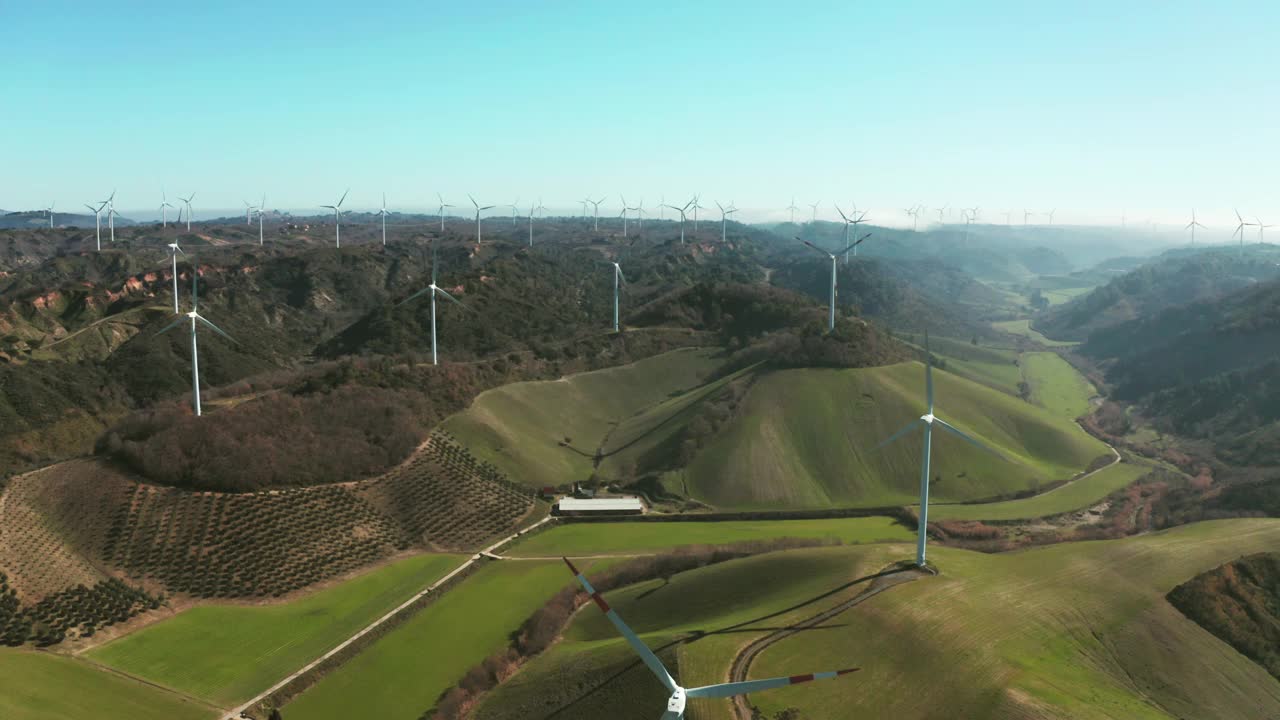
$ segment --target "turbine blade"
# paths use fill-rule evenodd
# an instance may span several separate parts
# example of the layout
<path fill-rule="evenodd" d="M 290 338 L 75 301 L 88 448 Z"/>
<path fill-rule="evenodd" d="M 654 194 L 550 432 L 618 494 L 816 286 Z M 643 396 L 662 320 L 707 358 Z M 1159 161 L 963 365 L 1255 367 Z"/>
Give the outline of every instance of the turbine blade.
<path fill-rule="evenodd" d="M 856 240 L 842 250 L 835 253 L 837 256 L 849 251 L 861 244 L 865 240 L 871 236 L 871 233 L 867 233 L 860 238 Z"/>
<path fill-rule="evenodd" d="M 808 241 L 796 236 L 794 239 L 830 258 L 832 254 Z"/>
<path fill-rule="evenodd" d="M 1003 460 L 1009 461 L 1006 457 L 997 451 L 985 445 L 971 436 L 958 429 L 940 418 L 935 417 L 934 421 L 944 429 L 978 448 L 987 452 Z"/>
<path fill-rule="evenodd" d="M 238 344 L 238 342 L 233 338 L 214 324 L 203 317 L 197 314 L 196 319 L 203 323 L 220 335 L 234 343 Z"/>
<path fill-rule="evenodd" d="M 629 644 L 645 664 L 664 685 L 670 691 L 675 692 L 678 686 L 658 657 L 650 649 L 610 607 L 601 594 L 597 592 L 586 577 L 567 558 L 563 558 L 565 563 L 585 590 L 590 594 L 592 599 Z"/>
<path fill-rule="evenodd" d="M 442 295 L 447 299 L 464 308 L 465 309 L 469 309 L 469 308 L 447 292 L 437 286 L 435 290 Z"/>
<path fill-rule="evenodd" d="M 891 444 L 917 427 L 923 420 L 916 419 L 911 421 L 900 429 L 887 439 L 877 445 L 877 449 L 883 448 Z"/>
<path fill-rule="evenodd" d="M 741 682 L 700 687 L 686 690 L 686 698 L 724 698 L 817 680 L 831 679 L 859 671 L 860 667 L 835 671 Z"/>
<path fill-rule="evenodd" d="M 932 415 L 934 407 L 934 388 L 931 359 L 931 351 L 929 345 L 929 338 L 927 330 L 925 336 L 926 368 L 926 389 L 928 408 L 928 412 Z"/>
<path fill-rule="evenodd" d="M 340 199 L 337 204 L 337 207 L 340 207 L 345 199 L 345 198 L 349 193 L 349 187 L 344 193 Z"/>
<path fill-rule="evenodd" d="M 619 276 L 623 284 L 626 284 L 627 282 L 625 275 L 619 266 L 615 266 Z"/>
<path fill-rule="evenodd" d="M 154 334 L 158 336 L 167 332 L 180 324 L 185 318 L 185 316 L 180 316 L 168 325 L 161 330 Z"/>

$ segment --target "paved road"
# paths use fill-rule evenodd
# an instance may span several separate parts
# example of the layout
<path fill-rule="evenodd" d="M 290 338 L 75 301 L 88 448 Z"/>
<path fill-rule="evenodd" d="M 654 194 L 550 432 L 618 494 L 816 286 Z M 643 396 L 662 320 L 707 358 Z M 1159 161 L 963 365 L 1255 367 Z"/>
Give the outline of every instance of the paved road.
<path fill-rule="evenodd" d="M 453 571 L 404 602 L 400 605 L 374 621 L 332 649 L 255 697 L 228 712 L 223 716 L 223 720 L 235 720 L 247 709 L 257 704 L 322 663 L 345 649 L 354 642 L 385 623 L 428 594 L 448 582 L 474 565 L 484 557 L 493 556 L 493 551 L 505 544 L 553 519 L 549 516 L 531 526 L 504 538 L 475 554 Z"/>

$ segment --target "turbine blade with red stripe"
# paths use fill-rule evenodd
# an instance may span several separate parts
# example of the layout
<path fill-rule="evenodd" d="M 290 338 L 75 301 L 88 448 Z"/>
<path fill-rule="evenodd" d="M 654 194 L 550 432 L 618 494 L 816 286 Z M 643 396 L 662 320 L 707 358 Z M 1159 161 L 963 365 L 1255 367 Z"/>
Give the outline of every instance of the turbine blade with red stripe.
<path fill-rule="evenodd" d="M 669 691 L 674 692 L 678 686 L 665 667 L 658 658 L 630 628 L 607 603 L 600 593 L 596 591 L 587 578 L 567 558 L 563 558 L 566 563 L 577 579 L 596 604 L 639 656 L 646 666 L 653 672 Z"/>
<path fill-rule="evenodd" d="M 686 692 L 686 698 L 724 698 L 817 680 L 831 679 L 858 671 L 860 667 L 836 671 L 741 682 L 700 687 L 691 689 Z"/>

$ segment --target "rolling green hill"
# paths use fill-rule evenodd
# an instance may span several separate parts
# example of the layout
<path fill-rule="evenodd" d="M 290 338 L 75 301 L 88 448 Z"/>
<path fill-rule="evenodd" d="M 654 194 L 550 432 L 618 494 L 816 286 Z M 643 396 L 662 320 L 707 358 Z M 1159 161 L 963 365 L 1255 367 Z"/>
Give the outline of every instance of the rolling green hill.
<path fill-rule="evenodd" d="M 947 716 L 1023 720 L 1030 718 L 1254 718 L 1280 714 L 1280 681 L 1178 612 L 1163 596 L 1173 587 L 1240 554 L 1275 547 L 1280 540 L 1280 520 L 1241 520 L 1203 523 L 1124 540 L 1065 544 L 997 556 L 935 547 L 934 554 L 942 573 L 893 587 L 811 630 L 786 637 L 766 649 L 748 669 L 752 679 L 860 665 L 863 670 L 851 677 L 755 694 L 750 700 L 770 718 L 785 708 L 797 708 L 805 720 L 833 720 L 854 717 L 933 717 L 944 707 Z M 799 550 L 753 557 L 626 588 L 608 595 L 609 602 L 654 648 L 663 648 L 685 687 L 724 680 L 732 658 L 748 642 L 853 597 L 868 585 L 850 583 L 911 554 L 909 545 Z M 660 687 L 625 659 L 624 645 L 608 622 L 590 607 L 581 612 L 560 643 L 488 696 L 474 716 L 483 720 L 609 716 L 615 720 L 649 719 L 665 697 Z M 689 720 L 731 720 L 728 701 L 693 702 Z"/>
<path fill-rule="evenodd" d="M 881 368 L 845 370 L 791 370 L 765 374 L 751 389 L 734 418 L 690 464 L 684 478 L 694 496 L 719 507 L 748 508 L 870 506 L 910 503 L 918 494 L 920 438 L 906 438 L 879 451 L 875 447 L 905 423 L 923 413 L 923 365 L 912 362 Z M 940 501 L 971 500 L 1028 490 L 1048 481 L 1064 479 L 1080 471 L 1107 449 L 1066 420 L 1005 394 L 945 372 L 935 372 L 938 414 L 953 424 L 983 440 L 1009 460 L 1003 460 L 976 449 L 951 436 L 935 432 L 933 496 Z"/>

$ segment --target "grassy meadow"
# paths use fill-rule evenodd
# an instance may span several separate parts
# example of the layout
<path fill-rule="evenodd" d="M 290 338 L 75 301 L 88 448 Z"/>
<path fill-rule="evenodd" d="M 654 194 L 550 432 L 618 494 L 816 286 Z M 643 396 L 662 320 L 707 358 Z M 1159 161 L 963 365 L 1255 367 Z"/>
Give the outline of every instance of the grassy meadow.
<path fill-rule="evenodd" d="M 1094 505 L 1112 493 L 1127 486 L 1152 469 L 1143 465 L 1128 463 L 1116 463 L 1088 476 L 1041 494 L 1021 499 L 993 503 L 958 505 L 930 505 L 930 520 L 987 520 L 1000 521 L 1030 519 L 1051 516 L 1083 509 Z"/>
<path fill-rule="evenodd" d="M 1028 352 L 1021 356 L 1021 366 L 1022 372 L 1031 390 L 1030 401 L 1067 420 L 1072 420 L 1088 413 L 1090 409 L 1090 400 L 1096 393 L 1096 388 L 1070 364 L 1054 352 Z"/>
<path fill-rule="evenodd" d="M 213 702 L 228 705 L 246 700 L 308 663 L 461 564 L 465 557 L 453 555 L 420 555 L 395 562 L 337 585 L 288 602 L 258 606 L 234 605 L 201 605 L 89 651 L 88 656 L 97 662 Z"/>

